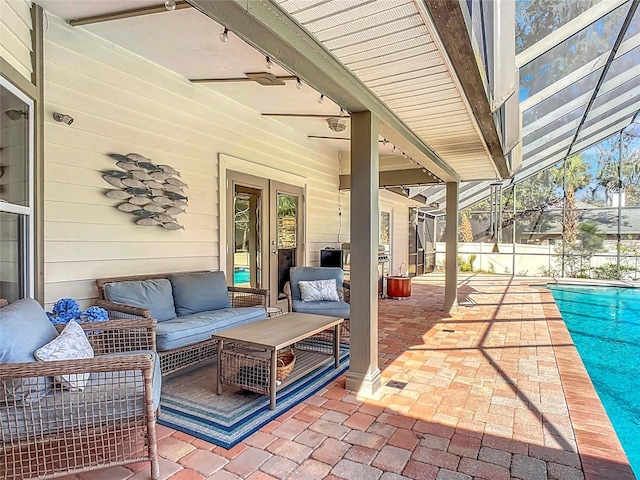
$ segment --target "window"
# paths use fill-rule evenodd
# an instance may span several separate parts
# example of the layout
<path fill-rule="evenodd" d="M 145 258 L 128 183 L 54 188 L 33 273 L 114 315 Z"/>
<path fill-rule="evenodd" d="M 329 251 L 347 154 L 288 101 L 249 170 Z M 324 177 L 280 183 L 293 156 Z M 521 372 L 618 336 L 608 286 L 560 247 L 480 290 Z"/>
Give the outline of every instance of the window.
<path fill-rule="evenodd" d="M 379 245 L 385 247 L 385 251 L 389 251 L 390 247 L 390 221 L 391 213 L 383 211 L 380 214 L 380 222 Z"/>
<path fill-rule="evenodd" d="M 11 301 L 21 298 L 33 296 L 33 250 L 33 103 L 8 81 L 0 76 L 0 298 L 5 298 Z"/>

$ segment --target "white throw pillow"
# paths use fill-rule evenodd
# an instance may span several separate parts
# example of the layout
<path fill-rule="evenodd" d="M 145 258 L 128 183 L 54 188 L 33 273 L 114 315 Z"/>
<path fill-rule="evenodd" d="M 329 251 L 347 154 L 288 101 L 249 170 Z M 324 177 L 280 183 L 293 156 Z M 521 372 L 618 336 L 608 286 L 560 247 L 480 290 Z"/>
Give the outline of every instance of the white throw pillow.
<path fill-rule="evenodd" d="M 94 353 L 93 348 L 87 339 L 84 331 L 80 325 L 74 321 L 70 321 L 58 337 L 53 340 L 36 351 L 34 355 L 37 360 L 44 361 L 77 359 L 94 358 Z M 82 391 L 87 383 L 90 373 L 81 373 L 77 374 L 67 374 L 54 377 L 55 381 L 62 384 L 63 386 L 71 391 Z"/>
<path fill-rule="evenodd" d="M 299 281 L 298 283 L 301 294 L 301 298 L 303 302 L 322 301 L 334 301 L 336 302 L 340 300 L 337 289 L 335 279 L 326 279 L 328 280 L 306 281 Z"/>

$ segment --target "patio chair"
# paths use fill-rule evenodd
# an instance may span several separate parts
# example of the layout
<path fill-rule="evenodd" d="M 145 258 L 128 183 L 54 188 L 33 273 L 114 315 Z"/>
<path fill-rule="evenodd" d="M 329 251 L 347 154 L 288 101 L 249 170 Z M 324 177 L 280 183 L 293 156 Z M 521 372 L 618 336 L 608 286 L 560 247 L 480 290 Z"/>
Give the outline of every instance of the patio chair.
<path fill-rule="evenodd" d="M 350 292 L 348 284 L 345 283 L 343 279 L 344 274 L 342 269 L 337 267 L 292 267 L 290 270 L 290 281 L 285 284 L 284 292 L 287 297 L 289 311 L 302 313 L 331 316 L 344 318 L 346 322 L 342 323 L 341 336 L 342 341 L 348 341 L 349 337 L 350 299 Z M 299 282 L 303 281 L 332 280 L 336 281 L 336 287 L 338 295 L 338 300 L 304 301 L 302 298 Z"/>
<path fill-rule="evenodd" d="M 151 479 L 157 480 L 159 476 L 155 423 L 159 404 L 161 383 L 160 362 L 155 351 L 155 320 L 149 319 L 84 322 L 70 326 L 69 333 L 58 334 L 68 325 L 52 325 L 41 306 L 35 300 L 27 298 L 8 304 L 0 299 L 0 433 L 0 479 L 18 480 L 51 478 L 119 465 L 151 461 Z M 60 360 L 36 361 L 35 354 L 42 355 L 42 351 L 56 342 L 56 350 L 51 346 L 52 358 L 61 358 L 63 352 L 77 351 L 75 345 L 89 341 L 95 357 Z"/>

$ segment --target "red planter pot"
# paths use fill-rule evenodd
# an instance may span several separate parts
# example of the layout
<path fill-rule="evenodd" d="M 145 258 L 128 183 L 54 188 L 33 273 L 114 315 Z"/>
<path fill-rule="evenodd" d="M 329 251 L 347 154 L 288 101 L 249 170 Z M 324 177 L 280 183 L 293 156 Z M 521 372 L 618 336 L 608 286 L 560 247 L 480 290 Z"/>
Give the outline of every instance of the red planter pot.
<path fill-rule="evenodd" d="M 392 298 L 397 299 L 403 299 L 407 298 L 411 296 L 411 277 L 389 276 L 387 279 L 387 295 Z"/>

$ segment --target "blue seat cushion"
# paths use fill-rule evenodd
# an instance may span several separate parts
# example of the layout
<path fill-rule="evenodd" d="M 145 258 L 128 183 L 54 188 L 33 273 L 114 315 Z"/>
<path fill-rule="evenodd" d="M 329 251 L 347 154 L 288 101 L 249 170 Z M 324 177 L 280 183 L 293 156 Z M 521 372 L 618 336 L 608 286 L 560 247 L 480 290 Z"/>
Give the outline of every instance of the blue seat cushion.
<path fill-rule="evenodd" d="M 293 311 L 301 313 L 332 316 L 335 317 L 340 317 L 346 319 L 350 318 L 350 305 L 344 301 L 332 302 L 328 301 L 304 302 L 301 300 L 292 300 Z"/>
<path fill-rule="evenodd" d="M 30 298 L 24 298 L 16 301 L 0 309 L 0 364 L 24 362 L 36 362 L 34 355 L 36 350 L 55 339 L 59 335 L 38 302 Z M 45 394 L 52 384 L 51 377 L 31 377 L 33 378 L 16 379 L 0 382 L 0 404 L 4 401 L 20 401 L 31 402 L 36 401 Z"/>
<path fill-rule="evenodd" d="M 293 300 L 301 300 L 301 294 L 298 282 L 303 281 L 327 280 L 334 279 L 336 280 L 336 287 L 340 299 L 343 300 L 343 278 L 344 274 L 342 269 L 337 267 L 292 267 L 290 270 L 290 277 L 291 295 Z"/>
<path fill-rule="evenodd" d="M 127 380 L 133 376 L 136 388 L 144 389 L 144 379 L 138 370 L 134 371 L 96 372 L 91 374 L 85 388 L 89 390 L 93 388 L 105 388 L 108 390 L 114 390 L 115 386 L 120 385 L 125 385 L 130 382 Z M 125 356 L 133 354 L 150 354 L 153 358 L 152 386 L 153 404 L 153 410 L 156 411 L 159 406 L 162 383 L 161 363 L 157 352 L 150 350 L 138 350 L 136 351 L 121 352 L 103 355 L 106 356 Z"/>
<path fill-rule="evenodd" d="M 38 402 L 38 408 L 16 408 L 9 404 L 3 405 L 0 401 L 0 438 L 33 438 L 34 430 L 40 435 L 62 432 L 72 424 L 74 428 L 95 427 L 91 422 L 98 419 L 111 425 L 124 419 L 139 417 L 146 412 L 144 393 L 144 379 L 139 369 L 113 372 L 95 372 L 91 374 L 83 392 L 74 392 L 67 390 L 50 391 Z M 162 379 L 160 368 L 160 361 L 157 353 L 149 350 L 109 354 L 104 356 L 123 356 L 131 354 L 148 354 L 154 357 L 154 366 L 152 382 L 153 407 L 154 411 L 159 407 Z"/>
<path fill-rule="evenodd" d="M 115 303 L 149 309 L 153 318 L 160 322 L 168 320 L 176 317 L 176 310 L 175 310 L 171 284 L 167 279 L 150 279 L 141 281 L 126 281 L 109 283 L 105 285 L 105 299 Z"/>
<path fill-rule="evenodd" d="M 261 307 L 244 307 L 240 308 L 227 308 L 199 313 L 186 316 L 180 316 L 157 325 L 156 335 L 157 351 L 166 351 L 190 345 L 210 339 L 214 334 L 226 329 L 258 321 L 266 318 L 266 310 Z"/>
<path fill-rule="evenodd" d="M 227 308 L 230 307 L 230 303 L 226 280 L 224 272 L 220 271 L 206 272 L 179 274 L 170 275 L 169 279 L 173 288 L 173 292 L 177 315 L 182 316 L 208 311 Z"/>

